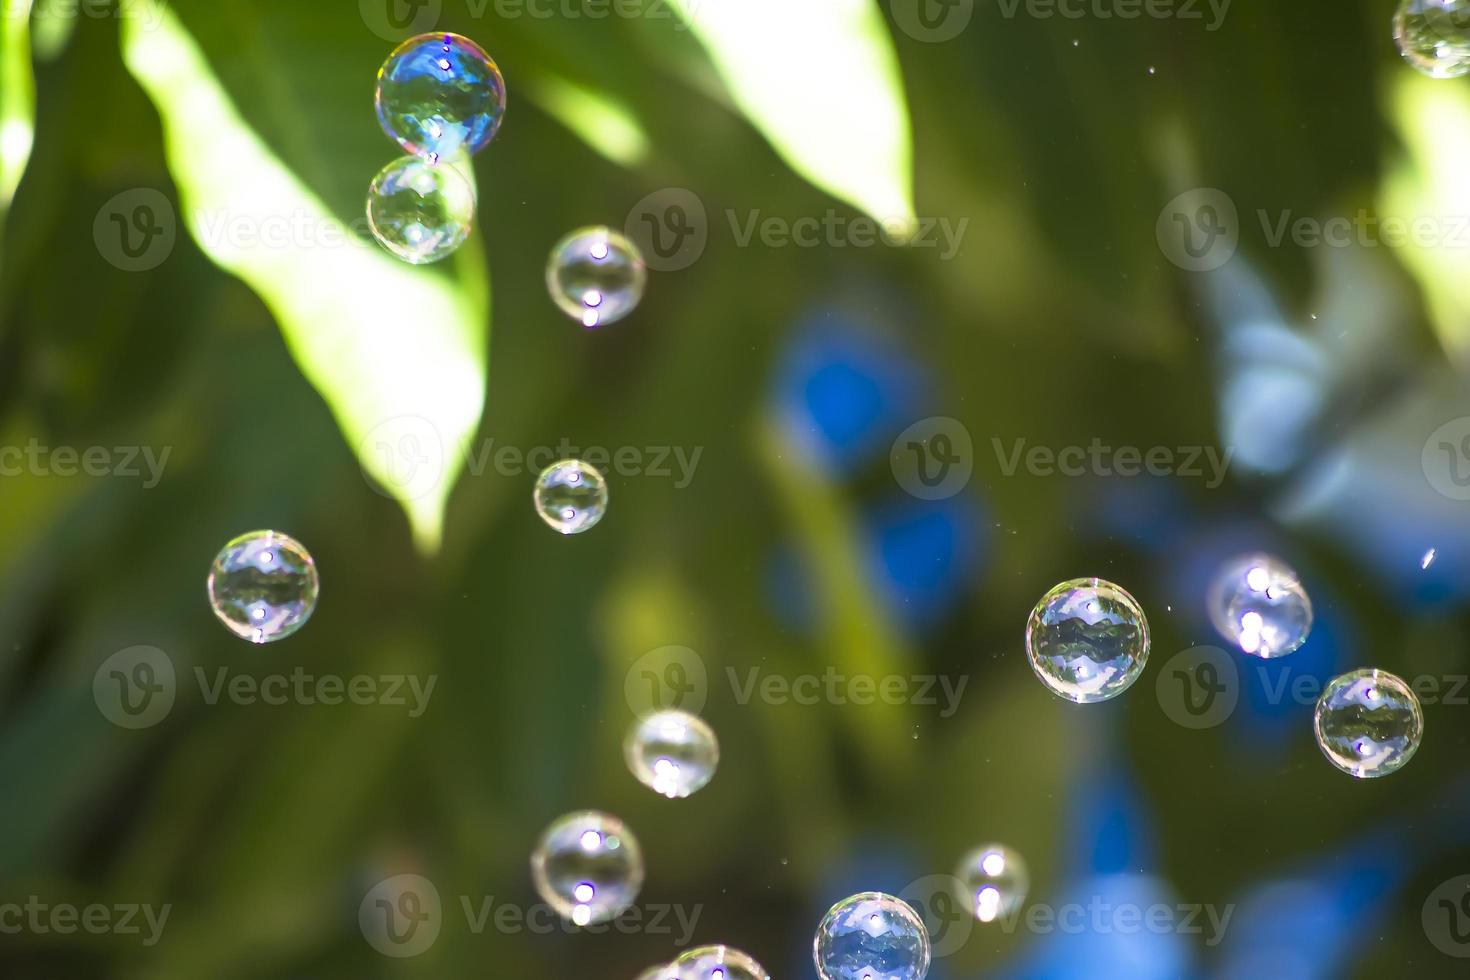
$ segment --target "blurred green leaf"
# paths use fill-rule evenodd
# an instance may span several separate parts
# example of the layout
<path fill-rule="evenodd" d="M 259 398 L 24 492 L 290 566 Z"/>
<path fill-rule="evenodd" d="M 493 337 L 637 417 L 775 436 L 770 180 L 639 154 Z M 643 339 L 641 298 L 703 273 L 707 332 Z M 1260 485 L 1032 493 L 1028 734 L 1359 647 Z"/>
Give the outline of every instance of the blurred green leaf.
<path fill-rule="evenodd" d="M 168 166 L 178 187 L 190 234 L 211 260 L 249 284 L 272 310 L 299 367 L 326 400 L 364 469 L 403 504 L 422 551 L 436 551 L 441 538 L 444 506 L 479 420 L 485 393 L 488 280 L 476 248 L 466 248 L 459 266 L 460 282 L 437 272 L 403 265 L 352 232 L 280 161 L 241 117 L 192 38 L 172 12 L 160 11 L 157 24 L 123 21 L 124 60 L 163 116 Z M 419 462 L 440 468 L 432 482 L 406 478 L 400 470 L 399 439 L 421 438 L 414 451 L 427 454 Z"/>
<path fill-rule="evenodd" d="M 1456 234 L 1453 216 L 1470 215 L 1470 186 L 1464 179 L 1470 163 L 1470 93 L 1462 86 L 1405 71 L 1391 93 L 1391 114 L 1410 156 L 1387 175 L 1380 196 L 1380 212 L 1414 224 L 1424 217 L 1437 223 L 1436 236 Z M 1470 255 L 1462 248 L 1435 247 L 1433 242 L 1416 242 L 1412 233 L 1398 251 L 1424 291 L 1431 321 L 1445 349 L 1461 358 L 1470 353 Z"/>
<path fill-rule="evenodd" d="M 0 220 L 8 209 L 28 162 L 34 140 L 35 112 L 34 78 L 31 63 L 29 24 L 31 0 L 0 0 Z"/>
<path fill-rule="evenodd" d="M 895 228 L 911 232 L 914 221 L 911 126 L 897 57 L 877 5 L 870 0 L 746 0 L 738 3 L 677 0 L 672 4 L 708 52 L 736 104 L 795 171 L 819 187 Z"/>

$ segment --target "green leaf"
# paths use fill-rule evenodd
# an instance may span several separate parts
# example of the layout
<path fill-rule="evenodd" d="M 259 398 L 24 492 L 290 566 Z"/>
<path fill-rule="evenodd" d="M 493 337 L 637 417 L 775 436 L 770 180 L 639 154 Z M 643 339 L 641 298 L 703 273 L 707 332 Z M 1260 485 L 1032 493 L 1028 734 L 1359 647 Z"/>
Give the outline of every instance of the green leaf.
<path fill-rule="evenodd" d="M 914 227 L 911 126 L 896 54 L 877 5 L 871 0 L 743 0 L 739 2 L 674 0 L 674 7 L 706 49 L 736 104 L 799 175 L 898 231 Z"/>
<path fill-rule="evenodd" d="M 31 0 L 0 0 L 0 220 L 8 209 L 27 165 L 34 141 L 35 105 L 34 78 L 31 60 L 29 25 Z"/>
<path fill-rule="evenodd" d="M 251 286 L 275 315 L 298 366 L 327 402 L 364 470 L 404 506 L 421 549 L 433 553 L 441 542 L 444 507 L 480 418 L 485 392 L 489 289 L 481 250 L 467 246 L 458 263 L 458 281 L 437 271 L 405 265 L 346 227 L 245 122 L 192 37 L 170 10 L 160 10 L 157 22 L 123 21 L 125 64 L 156 105 L 164 125 L 167 160 L 192 237 L 207 257 Z M 372 175 L 362 177 L 364 193 Z"/>
<path fill-rule="evenodd" d="M 1470 163 L 1470 94 L 1463 86 L 1405 71 L 1391 95 L 1391 114 L 1409 154 L 1385 179 L 1379 206 L 1380 215 L 1393 216 L 1411 225 L 1422 219 L 1433 219 L 1436 237 L 1444 238 L 1454 233 L 1454 216 L 1470 215 L 1470 186 L 1464 179 Z M 1470 256 L 1464 248 L 1438 247 L 1432 242 L 1415 242 L 1412 233 L 1396 252 L 1423 288 L 1432 322 L 1446 350 L 1460 358 L 1470 355 Z"/>

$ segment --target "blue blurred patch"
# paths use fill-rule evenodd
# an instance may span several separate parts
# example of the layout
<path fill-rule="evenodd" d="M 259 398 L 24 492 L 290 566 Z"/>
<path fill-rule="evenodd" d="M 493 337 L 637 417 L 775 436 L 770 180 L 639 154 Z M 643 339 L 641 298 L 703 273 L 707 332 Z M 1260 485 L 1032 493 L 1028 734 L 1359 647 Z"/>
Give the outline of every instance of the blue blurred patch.
<path fill-rule="evenodd" d="M 772 392 L 776 412 L 792 444 L 830 475 L 848 475 L 876 456 L 886 453 L 893 438 L 917 417 L 930 382 L 909 352 L 874 325 L 843 311 L 825 310 L 806 316 L 799 324 L 778 366 Z"/>

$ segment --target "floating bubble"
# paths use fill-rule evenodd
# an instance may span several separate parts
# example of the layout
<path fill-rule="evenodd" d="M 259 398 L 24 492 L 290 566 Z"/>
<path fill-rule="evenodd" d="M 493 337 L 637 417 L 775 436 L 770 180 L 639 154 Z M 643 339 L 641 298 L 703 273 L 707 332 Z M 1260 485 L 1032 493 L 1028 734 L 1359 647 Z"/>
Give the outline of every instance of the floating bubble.
<path fill-rule="evenodd" d="M 537 480 L 533 496 L 537 512 L 548 525 L 565 535 L 577 534 L 593 528 L 604 516 L 608 503 L 608 491 L 605 479 L 599 471 L 584 461 L 570 459 L 556 462 L 543 471 Z"/>
<path fill-rule="evenodd" d="M 1027 627 L 1026 648 L 1032 667 L 1044 684 L 1058 696 L 1079 703 L 1093 703 L 1115 698 L 1128 688 L 1143 671 L 1150 648 L 1148 623 L 1141 608 L 1128 592 L 1112 583 L 1094 577 L 1063 582 L 1044 595 L 1031 614 Z"/>
<path fill-rule="evenodd" d="M 474 188 L 458 169 L 448 161 L 434 164 L 410 155 L 386 166 L 371 183 L 367 199 L 367 214 L 373 234 L 384 247 L 401 259 L 415 265 L 432 263 L 444 259 L 458 249 L 468 237 L 475 217 L 476 203 Z"/>
<path fill-rule="evenodd" d="M 239 637 L 260 644 L 281 640 L 293 634 L 303 626 L 313 613 L 319 593 L 319 578 L 313 559 L 302 544 L 288 536 L 271 530 L 259 530 L 242 535 L 228 542 L 215 559 L 207 581 L 207 588 L 212 608 L 221 622 Z"/>
<path fill-rule="evenodd" d="M 742 951 L 721 945 L 692 948 L 677 958 L 672 965 L 675 980 L 770 980 L 769 974 L 755 959 Z"/>
<path fill-rule="evenodd" d="M 819 926 L 814 943 L 814 957 L 817 970 L 823 980 L 922 980 L 928 972 L 931 956 L 930 938 L 922 920 L 913 908 L 899 898 L 878 892 L 868 892 L 849 897 L 833 906 Z"/>
<path fill-rule="evenodd" d="M 1406 764 L 1417 750 L 1422 739 L 1424 722 L 1420 701 L 1408 684 L 1394 674 L 1375 669 L 1364 669 L 1342 675 L 1329 682 L 1318 700 L 1313 716 L 1317 741 L 1327 758 L 1335 767 L 1357 778 L 1376 778 L 1395 772 Z"/>
<path fill-rule="evenodd" d="M 1394 38 L 1404 59 L 1422 73 L 1434 78 L 1454 78 L 1470 73 L 1470 0 L 1403 0 L 1397 10 L 1393 27 Z"/>
<path fill-rule="evenodd" d="M 561 817 L 546 830 L 533 853 L 531 863 L 534 884 L 541 897 L 561 916 L 580 927 L 610 921 L 631 906 L 640 892 L 644 878 L 644 864 L 639 843 L 618 818 L 595 811 L 581 811 Z"/>
<path fill-rule="evenodd" d="M 976 848 L 965 856 L 955 873 L 959 886 L 959 897 L 974 917 L 984 923 L 1008 918 L 1020 910 L 1029 889 L 1029 874 L 1024 861 L 1018 853 L 1004 845 L 991 843 Z"/>
<path fill-rule="evenodd" d="M 644 261 L 637 247 L 624 236 L 608 228 L 599 226 L 580 229 L 563 238 L 552 251 L 547 268 L 547 285 L 553 300 L 568 315 L 588 328 L 594 328 L 621 320 L 635 309 L 641 300 L 646 282 L 646 271 Z"/>
<path fill-rule="evenodd" d="M 1218 632 L 1243 652 L 1263 658 L 1274 658 L 1292 653 L 1304 643 L 1312 627 L 1314 617 L 1312 603 L 1294 570 L 1278 558 L 1260 553 L 1237 557 L 1224 564 L 1212 582 L 1207 599 L 1210 617 Z"/>
<path fill-rule="evenodd" d="M 636 722 L 625 739 L 624 752 L 629 769 L 641 783 L 671 799 L 688 797 L 709 783 L 717 769 L 720 755 L 717 737 L 709 725 L 697 716 L 678 710 L 666 710 L 649 715 Z"/>
<path fill-rule="evenodd" d="M 502 75 L 492 58 L 472 40 L 456 34 L 436 33 L 410 38 L 393 51 L 380 70 L 377 82 L 376 106 L 380 122 L 385 132 L 410 154 L 424 157 L 433 162 L 454 157 L 460 153 L 473 154 L 484 148 L 497 133 L 506 107 L 506 92 Z"/>

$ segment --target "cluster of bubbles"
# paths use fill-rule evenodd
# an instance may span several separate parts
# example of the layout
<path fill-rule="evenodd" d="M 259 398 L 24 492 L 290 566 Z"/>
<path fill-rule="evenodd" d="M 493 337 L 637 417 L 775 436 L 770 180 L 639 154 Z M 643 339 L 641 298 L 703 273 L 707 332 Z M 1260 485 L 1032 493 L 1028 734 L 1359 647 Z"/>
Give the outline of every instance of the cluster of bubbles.
<path fill-rule="evenodd" d="M 1074 703 L 1093 703 L 1117 698 L 1141 676 L 1149 653 L 1149 626 L 1141 606 L 1124 588 L 1110 582 L 1094 578 L 1065 581 L 1044 594 L 1028 620 L 1025 644 L 1031 666 L 1044 685 L 1055 694 Z M 1387 672 L 1370 668 L 1339 676 L 1327 684 L 1313 712 L 1316 741 L 1335 767 L 1358 778 L 1380 777 L 1400 769 L 1416 751 L 1423 736 L 1423 714 L 1417 696 L 1403 680 Z M 1220 566 L 1207 592 L 1209 619 L 1221 636 L 1242 653 L 1264 659 L 1286 656 L 1303 646 L 1315 621 L 1312 603 L 1296 572 L 1284 560 L 1256 552 L 1233 558 Z"/>
<path fill-rule="evenodd" d="M 321 585 L 315 561 L 302 543 L 277 530 L 255 530 L 230 540 L 215 557 L 206 584 L 210 604 L 217 618 L 234 634 L 257 645 L 283 640 L 300 630 L 315 611 Z M 579 534 L 595 526 L 606 513 L 608 498 L 607 480 L 596 468 L 583 461 L 569 458 L 552 464 L 538 476 L 533 493 L 536 512 L 549 526 L 565 535 Z M 669 740 L 668 747 L 686 767 L 677 778 L 688 779 L 699 773 L 706 758 L 695 749 L 696 736 L 706 737 L 713 752 L 702 782 L 680 795 L 686 795 L 708 782 L 719 754 L 712 731 L 696 718 L 689 729 L 697 735 L 687 736 L 682 744 Z M 668 781 L 670 775 L 660 769 L 659 778 Z"/>
<path fill-rule="evenodd" d="M 506 106 L 506 86 L 496 62 L 474 41 L 455 33 L 431 33 L 409 39 L 392 52 L 377 74 L 376 111 L 383 129 L 408 154 L 388 165 L 372 180 L 367 197 L 367 214 L 374 237 L 396 257 L 415 265 L 437 262 L 454 253 L 469 236 L 478 207 L 469 167 L 470 158 L 488 145 L 499 130 Z M 641 300 L 646 283 L 646 265 L 637 247 L 622 235 L 602 225 L 575 230 L 557 243 L 548 259 L 546 277 L 550 295 L 559 308 L 589 329 L 615 323 L 631 313 Z"/>
<path fill-rule="evenodd" d="M 1470 74 L 1470 0 L 1401 0 L 1393 21 L 1394 38 L 1402 55 L 1414 68 L 1433 78 L 1453 78 Z"/>
<path fill-rule="evenodd" d="M 502 75 L 492 58 L 473 41 L 457 34 L 433 33 L 411 38 L 394 50 L 378 72 L 376 95 L 377 115 L 384 130 L 408 154 L 388 165 L 372 180 L 367 197 L 367 214 L 374 236 L 389 252 L 411 264 L 429 264 L 446 258 L 465 242 L 473 225 L 477 200 L 467 161 L 495 138 L 506 108 L 506 89 Z"/>

